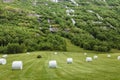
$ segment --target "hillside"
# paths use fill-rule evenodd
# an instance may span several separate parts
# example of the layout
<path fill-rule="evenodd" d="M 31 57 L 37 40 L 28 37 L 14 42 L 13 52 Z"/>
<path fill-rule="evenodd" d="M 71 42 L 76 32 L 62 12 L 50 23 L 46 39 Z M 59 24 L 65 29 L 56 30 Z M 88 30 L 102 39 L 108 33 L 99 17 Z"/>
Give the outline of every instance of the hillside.
<path fill-rule="evenodd" d="M 119 44 L 120 38 L 120 15 L 119 17 L 120 11 L 120 4 L 119 0 L 58 0 L 58 2 L 54 2 L 54 0 L 0 0 L 0 53 L 17 53 L 34 51 L 47 50 L 68 51 L 68 45 L 70 48 L 69 42 L 65 42 L 68 41 L 72 42 L 72 46 L 76 47 L 77 48 L 79 47 L 88 50 L 90 50 L 102 52 L 108 52 L 112 50 L 110 49 L 120 49 L 120 42 Z"/>

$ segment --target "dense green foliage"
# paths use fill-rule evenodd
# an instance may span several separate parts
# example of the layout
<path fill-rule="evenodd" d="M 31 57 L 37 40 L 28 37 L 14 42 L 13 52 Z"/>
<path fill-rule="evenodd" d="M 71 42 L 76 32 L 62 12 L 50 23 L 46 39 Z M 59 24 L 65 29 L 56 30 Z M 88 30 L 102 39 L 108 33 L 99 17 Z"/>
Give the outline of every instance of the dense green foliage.
<path fill-rule="evenodd" d="M 67 51 L 66 46 L 67 48 L 64 38 L 68 38 L 73 44 L 80 47 L 84 49 L 98 51 L 103 52 L 107 52 L 111 50 L 112 48 L 119 49 L 120 49 L 120 42 L 119 44 L 120 38 L 120 15 L 119 17 L 120 11 L 120 5 L 119 0 L 107 0 L 103 1 L 99 0 L 75 0 L 78 5 L 79 6 L 77 6 L 69 0 L 61 0 L 60 2 L 56 3 L 46 0 L 37 0 L 35 3 L 35 0 L 15 0 L 12 2 L 8 2 L 6 3 L 1 0 L 0 3 L 0 53 L 16 53 L 28 51 L 43 50 L 58 50 Z M 74 10 L 67 15 L 66 10 L 72 10 L 70 9 Z M 19 51 L 13 49 L 16 45 L 18 47 L 15 47 L 21 50 L 17 50 Z M 71 19 L 75 19 L 75 24 L 72 23 Z M 24 44 L 24 49 L 20 46 L 23 46 Z"/>

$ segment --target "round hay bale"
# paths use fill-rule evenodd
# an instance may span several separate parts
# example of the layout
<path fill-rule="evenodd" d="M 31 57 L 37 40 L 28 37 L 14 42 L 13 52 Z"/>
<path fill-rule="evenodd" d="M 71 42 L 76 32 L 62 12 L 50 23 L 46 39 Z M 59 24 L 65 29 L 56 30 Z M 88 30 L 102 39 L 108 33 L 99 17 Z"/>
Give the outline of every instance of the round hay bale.
<path fill-rule="evenodd" d="M 5 65 L 7 63 L 6 59 L 2 58 L 0 58 L 0 64 Z"/>
<path fill-rule="evenodd" d="M 49 61 L 49 68 L 57 68 L 57 64 L 56 60 L 53 60 Z"/>
<path fill-rule="evenodd" d="M 118 56 L 117 59 L 120 60 L 120 56 Z"/>
<path fill-rule="evenodd" d="M 85 57 L 87 54 L 88 53 L 84 53 Z"/>
<path fill-rule="evenodd" d="M 42 56 L 40 55 L 38 55 L 37 58 L 42 58 Z"/>
<path fill-rule="evenodd" d="M 26 54 L 30 54 L 28 51 Z"/>
<path fill-rule="evenodd" d="M 13 61 L 12 64 L 12 68 L 13 70 L 16 69 L 14 70 L 18 69 L 22 70 L 23 69 L 23 65 L 22 61 Z"/>
<path fill-rule="evenodd" d="M 86 62 L 91 62 L 92 61 L 92 57 L 86 57 Z"/>
<path fill-rule="evenodd" d="M 71 58 L 67 58 L 67 63 L 69 64 L 73 63 L 73 59 Z"/>
<path fill-rule="evenodd" d="M 112 55 L 108 54 L 107 57 L 110 58 L 111 56 Z"/>
<path fill-rule="evenodd" d="M 57 55 L 59 53 L 56 52 L 53 54 Z"/>
<path fill-rule="evenodd" d="M 96 59 L 99 57 L 96 55 L 94 55 L 93 58 Z"/>
<path fill-rule="evenodd" d="M 7 58 L 8 55 L 6 54 L 1 57 L 3 58 Z"/>

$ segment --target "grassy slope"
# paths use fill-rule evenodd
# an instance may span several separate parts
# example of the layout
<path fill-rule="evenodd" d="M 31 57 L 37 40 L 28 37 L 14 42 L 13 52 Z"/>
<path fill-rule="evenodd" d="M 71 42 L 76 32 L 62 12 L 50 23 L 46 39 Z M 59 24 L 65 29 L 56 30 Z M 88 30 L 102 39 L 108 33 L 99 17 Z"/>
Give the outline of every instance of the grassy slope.
<path fill-rule="evenodd" d="M 0 80 L 120 80 L 120 76 L 116 74 L 120 74 L 120 68 L 119 70 L 120 63 L 119 65 L 120 61 L 119 61 L 116 59 L 118 55 L 120 55 L 119 53 L 113 54 L 112 53 L 112 57 L 110 59 L 106 57 L 106 54 L 98 54 L 99 57 L 98 60 L 94 60 L 93 62 L 85 62 L 85 55 L 84 57 L 83 53 L 63 52 L 59 52 L 58 55 L 54 55 L 53 53 L 55 52 L 47 52 L 43 51 L 45 52 L 34 52 L 29 55 L 25 54 L 21 54 L 9 55 L 7 59 L 7 64 L 5 65 L 0 65 Z M 22 60 L 24 64 L 23 70 L 16 70 L 12 71 L 11 68 L 11 62 L 15 60 Z M 58 64 L 58 68 L 56 69 L 52 69 L 48 68 L 48 61 L 53 59 L 57 60 Z M 69 58 L 67 57 L 71 57 L 74 59 L 74 63 L 72 64 L 66 64 L 66 58 Z M 35 57 L 39 54 L 40 54 L 44 57 L 40 59 L 38 59 Z M 95 54 L 88 54 L 88 56 L 92 56 Z M 0 56 L 2 56 L 1 54 Z"/>
<path fill-rule="evenodd" d="M 79 47 L 72 44 L 70 40 L 66 39 L 65 38 L 66 41 L 67 51 L 72 52 L 82 52 L 83 50 L 83 49 Z"/>
<path fill-rule="evenodd" d="M 78 47 L 80 46 L 75 46 L 75 45 L 71 43 L 71 41 L 65 38 L 64 38 L 66 41 L 67 51 L 70 52 L 80 52 L 85 53 L 83 52 L 91 53 L 95 53 L 97 54 L 102 53 L 106 53 L 104 52 L 99 52 L 87 50 L 83 50 L 85 49 Z M 120 52 L 119 50 L 114 49 L 109 53 Z"/>

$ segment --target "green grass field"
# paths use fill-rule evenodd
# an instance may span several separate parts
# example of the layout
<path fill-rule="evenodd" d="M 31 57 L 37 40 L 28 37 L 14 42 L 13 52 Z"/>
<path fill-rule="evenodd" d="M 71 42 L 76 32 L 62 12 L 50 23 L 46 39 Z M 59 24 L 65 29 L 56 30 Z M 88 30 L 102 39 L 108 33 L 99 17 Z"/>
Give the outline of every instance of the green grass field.
<path fill-rule="evenodd" d="M 43 51 L 39 52 L 33 52 L 30 54 L 29 55 L 25 53 L 21 54 L 14 54 L 8 55 L 7 62 L 7 64 L 5 65 L 0 65 L 0 80 L 120 80 L 120 75 L 119 77 L 120 71 L 120 61 L 116 59 L 118 55 L 119 57 L 120 53 L 115 53 L 111 54 L 111 58 L 106 58 L 107 54 L 97 54 L 98 55 L 98 59 L 97 60 L 93 60 L 93 62 L 86 62 L 85 59 L 86 55 L 85 57 L 83 54 L 84 53 L 72 52 L 58 52 L 57 56 L 56 54 L 55 56 L 54 52 L 47 51 Z M 23 70 L 12 70 L 12 61 L 14 61 L 15 60 L 19 60 L 23 61 Z M 52 69 L 48 67 L 48 64 L 49 60 L 56 60 L 58 65 L 59 66 L 55 69 Z M 73 64 L 68 64 L 67 65 L 66 60 L 68 57 L 72 57 L 73 59 Z M 39 58 L 36 58 L 38 54 L 42 55 L 42 58 L 38 59 Z M 87 56 L 89 56 L 94 57 L 92 56 L 96 54 L 91 53 L 90 53 Z M 1 54 L 0 57 L 2 56 Z"/>

